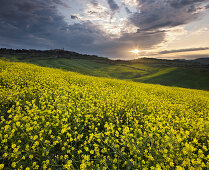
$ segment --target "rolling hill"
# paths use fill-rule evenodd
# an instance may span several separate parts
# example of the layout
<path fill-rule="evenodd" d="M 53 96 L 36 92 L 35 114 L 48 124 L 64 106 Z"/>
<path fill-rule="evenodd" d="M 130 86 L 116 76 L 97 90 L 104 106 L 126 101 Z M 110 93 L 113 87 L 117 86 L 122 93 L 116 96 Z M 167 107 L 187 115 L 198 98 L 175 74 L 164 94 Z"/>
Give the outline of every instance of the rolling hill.
<path fill-rule="evenodd" d="M 8 62 L 0 60 L 0 139 L 1 143 L 0 148 L 0 168 L 3 169 L 78 169 L 209 169 L 208 149 L 209 129 L 209 92 L 201 90 L 197 90 L 174 87 L 169 87 L 122 80 L 89 76 L 69 71 L 58 69 L 41 67 L 31 64 L 15 62 Z M 150 70 L 146 68 L 142 69 Z"/>
<path fill-rule="evenodd" d="M 121 79 L 130 80 L 137 82 L 142 82 L 146 83 L 159 84 L 169 86 L 175 86 L 187 88 L 209 90 L 209 66 L 205 61 L 202 65 L 202 60 L 206 61 L 207 59 L 196 60 L 192 61 L 182 60 L 165 60 L 149 58 L 143 58 L 132 60 L 127 61 L 119 60 L 111 60 L 106 58 L 88 55 L 84 55 L 77 53 L 68 51 L 60 50 L 48 50 L 44 51 L 34 50 L 18 50 L 0 49 L 0 58 L 5 60 L 12 61 L 18 61 L 36 64 L 36 65 L 55 68 L 61 68 L 61 69 L 99 77 L 104 77 Z"/>

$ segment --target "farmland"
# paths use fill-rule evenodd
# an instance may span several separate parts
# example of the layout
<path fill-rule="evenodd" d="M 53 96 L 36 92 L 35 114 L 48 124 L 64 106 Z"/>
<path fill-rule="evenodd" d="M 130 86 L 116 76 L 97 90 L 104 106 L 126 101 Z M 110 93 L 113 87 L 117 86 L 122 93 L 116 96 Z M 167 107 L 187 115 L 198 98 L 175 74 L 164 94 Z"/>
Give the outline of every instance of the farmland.
<path fill-rule="evenodd" d="M 1 118 L 0 125 L 1 129 L 0 134 L 0 169 L 31 169 L 134 169 L 209 169 L 209 91 L 187 89 L 176 87 L 170 87 L 102 77 L 95 77 L 60 69 L 42 67 L 31 64 L 16 62 L 9 62 L 0 60 L 0 113 Z"/>
<path fill-rule="evenodd" d="M 35 50 L 18 50 L 0 49 L 0 59 L 8 61 L 23 62 L 35 64 L 41 66 L 55 68 L 59 68 L 63 70 L 71 71 L 83 74 L 88 75 L 99 77 L 116 78 L 116 79 L 129 80 L 136 82 L 150 83 L 155 84 L 159 84 L 169 86 L 174 86 L 194 89 L 209 90 L 209 67 L 207 58 L 200 60 L 202 64 L 191 61 L 187 61 L 163 60 L 151 58 L 143 58 L 132 60 L 127 61 L 121 60 L 109 60 L 111 59 L 96 56 L 84 55 L 77 53 L 68 51 L 56 50 L 41 51 Z"/>

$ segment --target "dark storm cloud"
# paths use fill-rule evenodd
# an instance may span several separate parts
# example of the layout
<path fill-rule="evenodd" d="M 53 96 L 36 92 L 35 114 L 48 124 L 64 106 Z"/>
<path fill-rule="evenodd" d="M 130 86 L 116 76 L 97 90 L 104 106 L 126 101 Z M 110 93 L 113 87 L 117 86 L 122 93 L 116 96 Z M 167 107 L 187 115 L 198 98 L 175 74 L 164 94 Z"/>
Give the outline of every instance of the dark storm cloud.
<path fill-rule="evenodd" d="M 71 19 L 78 19 L 78 17 L 74 15 L 71 15 Z"/>
<path fill-rule="evenodd" d="M 53 33 L 56 34 L 59 30 L 59 26 L 64 26 L 65 24 L 62 17 L 57 14 L 55 7 L 57 4 L 61 5 L 65 5 L 57 0 L 56 1 L 52 0 L 38 1 L 23 0 L 19 1 L 13 0 L 1 0 L 0 3 L 0 44 L 7 44 L 12 47 L 23 47 L 21 48 L 27 47 L 27 48 L 35 46 L 35 47 L 40 46 L 44 48 L 52 44 L 51 40 L 47 38 Z"/>
<path fill-rule="evenodd" d="M 187 22 L 194 19 L 191 19 L 190 15 L 180 16 L 185 13 L 184 8 L 177 10 L 175 15 L 173 10 L 169 9 L 174 9 L 168 2 L 167 4 L 168 8 L 164 6 L 162 10 L 160 10 L 160 5 L 162 5 L 162 0 L 155 1 L 157 6 L 151 3 L 151 0 L 143 1 L 140 6 L 142 13 L 136 13 L 132 15 L 131 21 L 140 28 L 138 32 L 134 33 L 122 33 L 121 37 L 117 38 L 111 38 L 97 25 L 89 21 L 82 22 L 69 25 L 65 21 L 64 16 L 61 16 L 57 9 L 58 6 L 66 7 L 72 9 L 60 0 L 23 0 L 19 1 L 15 0 L 0 0 L 0 46 L 11 48 L 35 48 L 40 49 L 63 48 L 74 51 L 91 54 L 95 54 L 110 57 L 123 57 L 123 49 L 130 49 L 136 45 L 143 49 L 151 48 L 163 42 L 165 37 L 165 31 L 160 31 L 156 28 L 161 28 L 170 25 L 177 25 L 180 23 L 185 23 L 185 17 Z M 119 8 L 115 1 L 109 0 L 109 5 L 113 13 Z M 89 1 L 97 7 L 97 0 Z M 77 19 L 75 15 L 71 15 L 71 19 Z M 197 15 L 190 14 L 194 17 Z M 150 9 L 152 5 L 154 9 Z M 181 17 L 183 17 L 182 22 L 181 22 Z M 171 18 L 174 16 L 175 20 Z M 107 15 L 102 13 L 101 15 Z M 161 11 L 164 15 L 161 14 Z"/>
<path fill-rule="evenodd" d="M 132 13 L 128 7 L 125 7 L 125 9 L 127 13 L 128 14 Z"/>
<path fill-rule="evenodd" d="M 67 39 L 65 38 L 66 43 L 70 45 L 74 49 L 76 49 L 80 51 L 80 49 L 89 51 L 92 48 L 94 48 L 94 43 L 95 45 L 96 41 L 100 41 L 102 38 L 104 42 L 105 40 L 105 34 L 95 25 L 90 22 L 86 22 L 82 23 L 78 23 L 68 26 L 64 31 L 66 32 L 63 34 L 67 35 Z M 92 46 L 90 49 L 89 46 Z"/>
<path fill-rule="evenodd" d="M 141 30 L 152 30 L 159 29 L 167 27 L 171 27 L 186 24 L 192 21 L 196 20 L 201 12 L 197 12 L 201 8 L 200 6 L 201 2 L 206 2 L 207 0 L 172 0 L 173 1 L 167 0 L 139 0 L 139 6 L 140 12 L 135 13 L 130 17 L 130 21 L 135 25 L 139 27 L 140 27 Z"/>
<path fill-rule="evenodd" d="M 205 2 L 208 0 L 176 0 L 168 1 L 170 0 L 166 1 L 173 7 L 178 8 L 182 8 L 184 6 L 192 5 L 198 3 Z"/>
<path fill-rule="evenodd" d="M 185 49 L 171 50 L 167 51 L 167 50 L 159 52 L 158 54 L 168 54 L 173 53 L 188 52 L 195 51 L 208 50 L 209 48 L 209 47 L 203 47 L 201 48 L 191 48 Z"/>
<path fill-rule="evenodd" d="M 99 41 L 99 39 L 105 40 L 104 34 L 99 28 L 90 22 L 83 22 L 79 24 L 74 24 L 69 26 L 64 20 L 64 17 L 59 15 L 56 8 L 58 4 L 64 6 L 66 5 L 57 0 L 35 0 L 23 0 L 19 1 L 13 0 L 0 0 L 0 46 L 6 47 L 17 48 L 37 48 L 41 49 L 50 48 L 65 48 L 69 50 L 74 50 L 79 52 L 83 52 L 87 53 L 93 51 L 89 51 L 89 46 L 93 45 L 95 41 Z M 75 20 L 77 18 L 72 16 Z"/>
<path fill-rule="evenodd" d="M 95 6 L 98 6 L 98 4 L 97 0 L 91 0 L 90 2 L 93 6 L 97 7 Z"/>
<path fill-rule="evenodd" d="M 129 33 L 123 34 L 120 38 L 114 39 L 108 39 L 104 41 L 103 42 L 102 44 L 98 43 L 96 44 L 96 48 L 95 48 L 98 52 L 99 53 L 104 54 L 105 57 L 112 56 L 116 58 L 122 58 L 120 59 L 126 58 L 126 57 L 131 54 L 127 51 L 130 51 L 130 49 L 136 47 L 136 46 L 141 49 L 149 49 L 156 45 L 160 43 L 164 40 L 165 32 L 160 31 L 156 32 L 145 32 Z"/>
<path fill-rule="evenodd" d="M 109 6 L 112 11 L 115 11 L 119 9 L 119 7 L 115 1 L 113 0 L 107 0 L 107 2 Z"/>
<path fill-rule="evenodd" d="M 118 50 L 118 49 L 130 47 L 134 42 L 142 47 L 147 48 L 157 44 L 163 40 L 164 33 L 147 33 L 139 32 L 141 33 L 123 34 L 120 38 L 112 39 L 108 36 L 96 25 L 89 21 L 85 22 L 76 23 L 72 25 L 68 25 L 64 20 L 64 17 L 59 15 L 56 6 L 58 4 L 63 6 L 65 4 L 59 4 L 59 1 L 53 1 L 49 0 L 41 1 L 36 0 L 36 1 L 29 0 L 25 1 L 7 0 L 2 0 L 0 6 L 0 45 L 4 47 L 19 48 L 37 48 L 41 49 L 56 48 L 63 48 L 79 52 L 93 54 L 97 54 L 109 57 L 120 56 L 114 52 Z M 71 19 L 76 19 L 73 14 Z"/>

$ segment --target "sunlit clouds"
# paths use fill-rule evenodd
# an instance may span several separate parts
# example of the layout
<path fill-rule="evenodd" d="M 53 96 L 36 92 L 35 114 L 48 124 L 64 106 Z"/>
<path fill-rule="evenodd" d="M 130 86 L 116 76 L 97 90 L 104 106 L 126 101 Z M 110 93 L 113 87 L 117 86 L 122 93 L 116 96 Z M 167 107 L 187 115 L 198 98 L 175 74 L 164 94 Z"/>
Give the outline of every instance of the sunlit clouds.
<path fill-rule="evenodd" d="M 29 0 L 18 1 L 12 0 L 2 0 L 0 3 L 0 47 L 13 48 L 28 48 L 43 49 L 64 48 L 68 50 L 89 54 L 93 54 L 110 58 L 130 59 L 139 57 L 174 58 L 185 57 L 185 55 L 179 56 L 179 52 L 171 55 L 170 53 L 163 56 L 154 54 L 158 54 L 162 51 L 168 50 L 188 49 L 193 48 L 197 49 L 202 48 L 209 47 L 209 22 L 209 5 L 207 0 L 197 1 L 184 0 L 180 1 L 176 0 L 169 1 L 161 0 L 156 1 L 150 0 L 143 1 L 143 0 L 69 0 L 65 1 L 59 0 L 48 0 L 44 1 L 38 0 L 33 1 Z M 195 51 L 189 51 L 191 55 L 202 56 L 206 56 L 204 49 Z M 139 46 L 140 50 L 136 56 L 129 52 Z"/>

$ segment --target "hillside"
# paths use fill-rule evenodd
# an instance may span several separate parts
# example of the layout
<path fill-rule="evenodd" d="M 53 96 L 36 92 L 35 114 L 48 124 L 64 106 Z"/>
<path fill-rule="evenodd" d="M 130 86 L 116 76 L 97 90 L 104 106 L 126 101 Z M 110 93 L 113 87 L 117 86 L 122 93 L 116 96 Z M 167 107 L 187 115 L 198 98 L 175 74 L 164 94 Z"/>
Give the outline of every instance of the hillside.
<path fill-rule="evenodd" d="M 0 125 L 1 129 L 0 134 L 0 167 L 7 169 L 14 169 L 31 167 L 35 169 L 45 169 L 49 168 L 56 169 L 144 169 L 209 169 L 209 163 L 208 150 L 209 142 L 209 92 L 200 90 L 195 90 L 157 85 L 147 84 L 121 80 L 81 75 L 82 74 L 50 68 L 46 68 L 24 63 L 0 61 L 0 100 L 1 118 Z"/>
<path fill-rule="evenodd" d="M 207 58 L 199 58 L 192 61 L 198 63 L 199 63 L 207 65 L 209 65 L 209 57 Z"/>
<path fill-rule="evenodd" d="M 209 90 L 209 65 L 193 61 L 173 60 L 164 60 L 149 58 L 144 58 L 127 61 L 119 60 L 112 60 L 105 58 L 95 56 L 85 55 L 73 52 L 61 50 L 48 50 L 44 51 L 32 50 L 18 50 L 0 49 L 0 58 L 11 61 L 17 61 L 31 63 L 41 66 L 56 68 L 61 68 L 61 69 L 99 77 L 104 77 L 122 79 L 126 79 L 138 82 L 166 85 L 167 86 L 176 86 L 180 87 L 196 89 Z"/>

